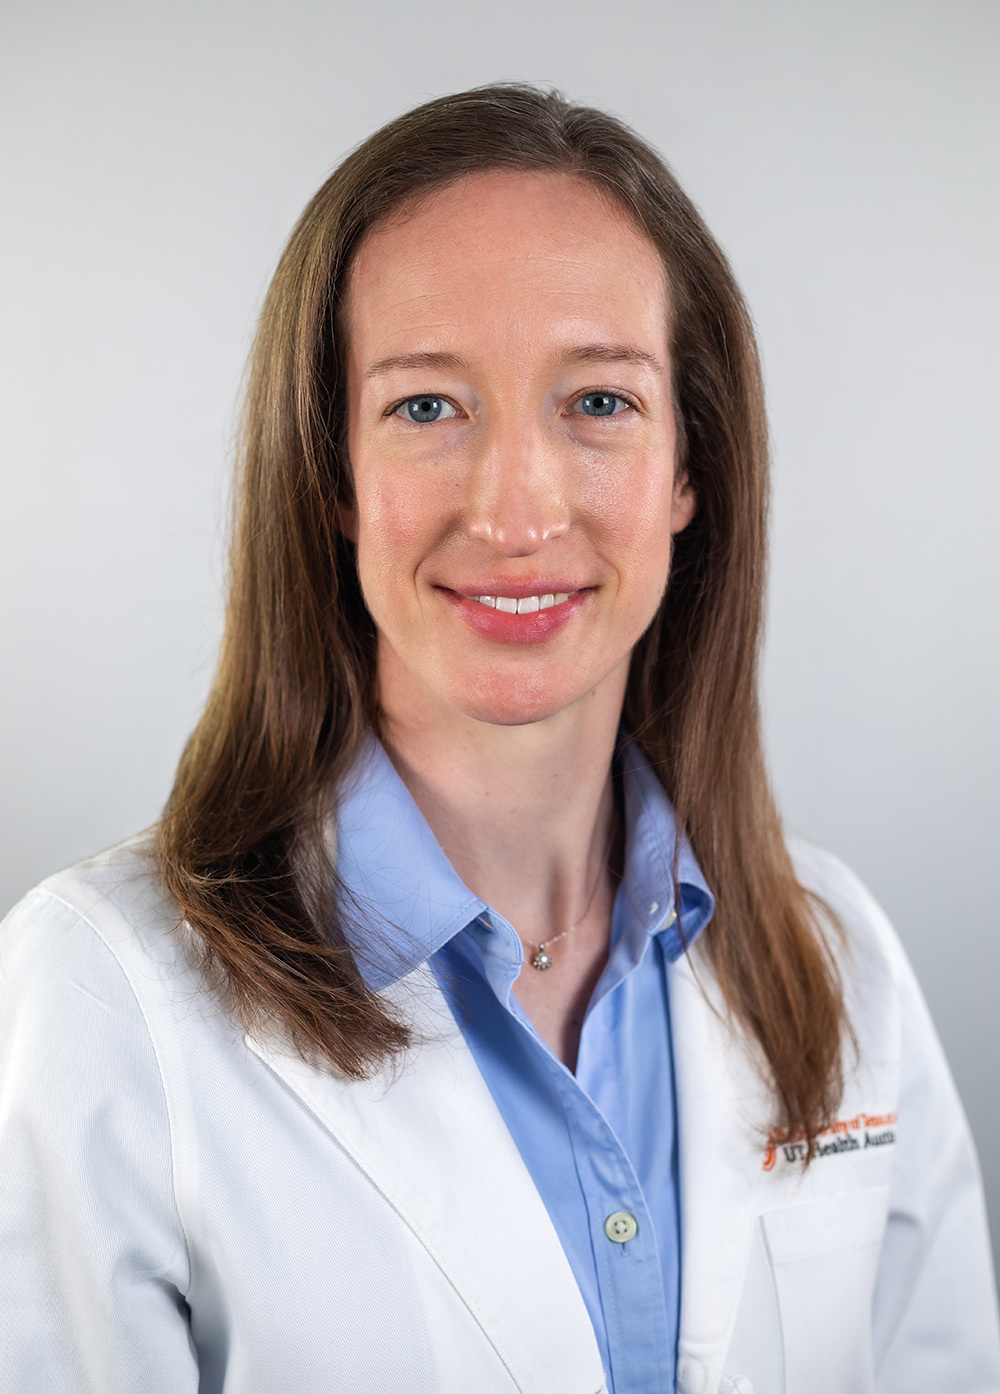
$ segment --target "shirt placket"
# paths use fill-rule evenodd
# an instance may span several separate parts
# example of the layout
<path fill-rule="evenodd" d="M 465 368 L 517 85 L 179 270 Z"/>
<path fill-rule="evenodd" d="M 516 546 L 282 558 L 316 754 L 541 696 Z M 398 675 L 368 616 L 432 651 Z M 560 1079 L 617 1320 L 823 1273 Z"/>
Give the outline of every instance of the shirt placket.
<path fill-rule="evenodd" d="M 589 1218 L 591 1243 L 605 1321 L 612 1387 L 617 1394 L 658 1394 L 672 1390 L 673 1365 L 659 1251 L 655 1229 L 642 1188 L 623 1145 L 602 1113 L 571 1074 L 553 1057 L 552 1065 L 561 1073 L 557 1084 L 567 1119 L 575 1163 Z"/>

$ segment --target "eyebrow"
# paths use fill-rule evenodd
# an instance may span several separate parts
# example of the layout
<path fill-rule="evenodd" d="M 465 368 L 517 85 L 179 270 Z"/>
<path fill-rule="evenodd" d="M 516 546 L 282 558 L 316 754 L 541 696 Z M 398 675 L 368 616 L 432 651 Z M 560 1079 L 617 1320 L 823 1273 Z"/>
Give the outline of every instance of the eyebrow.
<path fill-rule="evenodd" d="M 627 343 L 609 343 L 597 342 L 573 347 L 564 352 L 559 359 L 561 366 L 605 362 L 632 363 L 647 365 L 659 372 L 663 371 L 662 365 L 654 355 Z M 445 351 L 423 351 L 385 357 L 372 364 L 364 374 L 365 380 L 383 376 L 393 371 L 428 369 L 461 369 L 468 366 L 459 355 Z"/>
<path fill-rule="evenodd" d="M 663 366 L 653 354 L 626 343 L 592 343 L 572 348 L 562 355 L 560 362 L 565 365 L 585 363 L 614 362 L 634 363 L 648 365 L 658 372 L 663 372 Z"/>
<path fill-rule="evenodd" d="M 394 355 L 378 360 L 367 369 L 364 375 L 365 380 L 381 376 L 395 370 L 433 369 L 437 368 L 460 369 L 466 365 L 459 355 L 448 352 L 414 352 L 409 354 Z"/>

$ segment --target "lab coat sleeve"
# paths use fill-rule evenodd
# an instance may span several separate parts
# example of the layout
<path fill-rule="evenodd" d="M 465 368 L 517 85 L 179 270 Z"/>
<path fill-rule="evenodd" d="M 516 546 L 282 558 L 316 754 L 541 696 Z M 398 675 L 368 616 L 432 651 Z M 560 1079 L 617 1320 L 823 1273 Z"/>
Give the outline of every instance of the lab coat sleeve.
<path fill-rule="evenodd" d="M 888 1223 L 876 1284 L 874 1320 L 878 1394 L 1000 1394 L 1000 1339 L 995 1287 L 982 1183 L 970 1131 L 931 1019 L 909 963 L 896 942 L 895 969 L 901 999 L 902 1041 L 897 1143 Z"/>
<path fill-rule="evenodd" d="M 188 1255 L 173 1193 L 169 1118 L 156 1057 L 137 999 L 114 954 L 79 912 L 40 889 L 20 903 L 0 928 L 0 1253 L 0 1389 L 26 1394 L 196 1394 L 198 1374 L 185 1299 L 189 1275 Z"/>

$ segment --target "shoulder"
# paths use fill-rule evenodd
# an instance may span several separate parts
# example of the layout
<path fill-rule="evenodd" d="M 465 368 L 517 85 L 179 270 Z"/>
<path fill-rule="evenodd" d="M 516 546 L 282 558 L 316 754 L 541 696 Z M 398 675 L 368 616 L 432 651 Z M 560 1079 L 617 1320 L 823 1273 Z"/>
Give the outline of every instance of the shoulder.
<path fill-rule="evenodd" d="M 154 1029 L 166 995 L 161 985 L 178 979 L 178 941 L 168 930 L 176 922 L 159 891 L 142 840 L 135 840 L 48 878 L 24 897 L 0 924 L 0 1089 L 6 1100 L 0 1124 L 0 1156 L 21 1157 L 26 1176 L 34 1176 L 37 1160 L 23 1149 L 31 1137 L 43 1155 L 50 1149 L 63 1151 L 63 1174 L 78 1177 L 102 1159 L 114 1170 L 109 1147 L 132 1159 L 141 1174 L 164 1195 L 171 1194 L 169 1128 L 162 1073 L 163 1056 Z"/>
<path fill-rule="evenodd" d="M 152 831 L 146 831 L 48 876 L 29 892 L 11 911 L 3 924 L 19 923 L 38 914 L 41 908 L 60 905 L 84 918 L 104 919 L 114 909 L 141 924 L 153 918 L 176 918 L 176 908 L 164 891 L 156 869 Z"/>
<path fill-rule="evenodd" d="M 859 1053 L 861 1067 L 889 1066 L 896 1079 L 894 1090 L 905 1089 L 908 1077 L 915 1079 L 928 1067 L 941 1074 L 946 1068 L 937 1036 L 920 988 L 901 939 L 882 907 L 857 875 L 835 855 L 796 838 L 788 843 L 797 880 L 816 900 L 819 919 L 839 975 L 853 1041 Z"/>
<path fill-rule="evenodd" d="M 855 994 L 866 984 L 870 991 L 877 988 L 894 995 L 898 993 L 911 972 L 900 938 L 885 912 L 870 891 L 850 867 L 833 854 L 799 838 L 787 841 L 798 883 L 817 900 L 821 921 L 825 910 L 833 914 L 833 924 L 826 915 L 825 929 L 829 946 L 837 962 L 849 996 Z"/>
<path fill-rule="evenodd" d="M 911 1151 L 915 1144 L 908 1119 L 935 1119 L 956 1139 L 966 1139 L 968 1129 L 941 1045 L 922 992 L 900 938 L 884 911 L 858 877 L 835 856 L 798 840 L 789 845 L 799 883 L 819 899 L 837 920 L 828 930 L 828 940 L 838 967 L 857 1058 L 854 1071 L 848 1069 L 848 1081 L 878 1078 L 892 1096 L 892 1111 L 900 1110 L 899 1135 Z"/>
<path fill-rule="evenodd" d="M 886 950 L 898 944 L 896 935 L 886 915 L 868 889 L 852 870 L 834 854 L 799 838 L 789 838 L 788 846 L 797 879 L 806 890 L 817 896 L 834 912 L 852 943 L 879 945 Z"/>
<path fill-rule="evenodd" d="M 178 908 L 167 894 L 157 873 L 150 834 L 143 834 L 48 877 L 25 896 L 0 923 L 0 989 L 9 1010 L 35 1010 L 49 1016 L 56 1012 L 79 1013 L 84 998 L 117 1002 L 114 1019 L 120 1025 L 130 1001 L 132 1010 L 146 1016 L 144 1008 L 169 983 L 189 992 L 193 981 L 187 937 Z"/>
<path fill-rule="evenodd" d="M 5 1148 L 18 1148 L 27 1135 L 43 1140 L 43 1147 L 73 1152 L 75 1166 L 92 1170 L 104 1164 L 112 1176 L 129 1155 L 134 1174 L 153 1179 L 159 1196 L 176 1210 L 173 1170 L 181 1156 L 194 1156 L 195 1087 L 218 1108 L 226 1070 L 242 1037 L 202 980 L 179 909 L 165 891 L 156 869 L 150 838 L 142 835 L 51 876 L 29 892 L 0 925 L 0 1092 L 6 1099 L 0 1114 L 0 1168 Z"/>
<path fill-rule="evenodd" d="M 49 876 L 28 892 L 3 920 L 3 942 L 45 932 L 45 927 L 72 920 L 90 925 L 103 938 L 109 939 L 138 937 L 150 946 L 168 932 L 176 931 L 182 921 L 178 908 L 164 889 L 156 867 L 152 833 L 146 831 Z"/>

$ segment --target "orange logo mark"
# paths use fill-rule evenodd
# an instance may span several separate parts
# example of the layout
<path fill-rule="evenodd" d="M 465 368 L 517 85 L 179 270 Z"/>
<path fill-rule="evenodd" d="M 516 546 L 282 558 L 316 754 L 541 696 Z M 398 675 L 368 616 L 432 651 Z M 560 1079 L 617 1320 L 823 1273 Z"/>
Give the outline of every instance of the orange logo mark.
<path fill-rule="evenodd" d="M 893 1126 L 897 1122 L 898 1114 L 893 1111 L 883 1114 L 869 1114 L 863 1111 L 851 1118 L 834 1120 L 817 1134 L 817 1140 L 827 1137 L 847 1136 L 851 1133 L 870 1128 L 885 1128 Z M 768 1172 L 774 1169 L 777 1160 L 779 1147 L 785 1149 L 789 1156 L 789 1160 L 804 1160 L 807 1151 L 805 1134 L 773 1129 L 769 1135 L 762 1169 Z"/>

